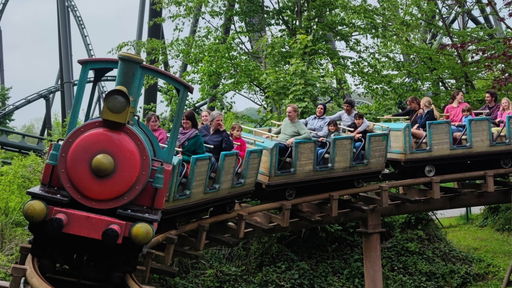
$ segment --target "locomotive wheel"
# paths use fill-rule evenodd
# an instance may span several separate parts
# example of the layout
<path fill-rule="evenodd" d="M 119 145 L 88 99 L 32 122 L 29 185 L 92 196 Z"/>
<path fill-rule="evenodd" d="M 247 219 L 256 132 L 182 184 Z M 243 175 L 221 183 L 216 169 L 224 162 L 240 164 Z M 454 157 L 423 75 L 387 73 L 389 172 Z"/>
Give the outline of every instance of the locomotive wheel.
<path fill-rule="evenodd" d="M 287 188 L 284 192 L 284 198 L 287 200 L 291 200 L 295 199 L 297 192 L 296 194 L 296 189 L 294 188 Z"/>
<path fill-rule="evenodd" d="M 511 168 L 512 166 L 512 159 L 508 158 L 504 159 L 501 159 L 499 163 L 500 165 L 500 167 L 507 169 L 507 168 Z"/>
<path fill-rule="evenodd" d="M 426 165 L 425 164 L 424 171 L 425 176 L 429 177 L 433 177 L 436 173 L 436 167 L 434 165 L 430 164 Z"/>

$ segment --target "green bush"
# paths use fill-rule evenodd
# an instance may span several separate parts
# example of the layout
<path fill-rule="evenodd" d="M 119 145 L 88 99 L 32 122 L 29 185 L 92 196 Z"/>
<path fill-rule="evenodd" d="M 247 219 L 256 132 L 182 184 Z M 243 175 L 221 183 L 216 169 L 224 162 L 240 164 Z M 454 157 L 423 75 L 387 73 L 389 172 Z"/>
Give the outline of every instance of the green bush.
<path fill-rule="evenodd" d="M 7 279 L 10 266 L 18 259 L 18 246 L 23 243 L 26 243 L 30 234 L 25 228 L 27 224 L 21 213 L 22 206 L 29 198 L 25 193 L 28 188 L 35 186 L 39 184 L 43 163 L 43 159 L 34 155 L 27 156 L 17 156 L 12 159 L 11 165 L 7 165 L 0 167 L 0 262 L 0 279 Z"/>
<path fill-rule="evenodd" d="M 488 226 L 498 231 L 503 232 L 512 232 L 512 204 L 504 204 L 498 205 L 486 206 L 483 211 L 481 219 L 478 225 L 482 227 Z"/>
<path fill-rule="evenodd" d="M 477 264 L 482 259 L 477 259 L 454 248 L 428 214 L 418 214 L 390 218 L 385 224 L 388 239 L 385 243 L 382 254 L 385 282 L 385 287 L 423 287 L 427 288 L 440 287 L 467 287 L 472 283 L 485 277 L 486 271 L 478 271 Z"/>
<path fill-rule="evenodd" d="M 159 278 L 155 286 L 162 287 L 323 287 L 364 287 L 364 279 L 361 243 L 361 235 L 355 231 L 360 227 L 354 224 L 319 227 L 287 234 L 270 235 L 258 238 L 232 249 L 220 248 L 206 250 L 204 258 L 196 260 L 177 259 L 178 274 L 175 278 L 167 279 Z M 385 287 L 467 287 L 471 283 L 483 277 L 486 271 L 476 271 L 476 262 L 481 261 L 458 251 L 448 242 L 441 231 L 426 213 L 418 215 L 387 218 L 384 224 L 387 232 L 383 236 L 382 257 L 383 263 Z"/>

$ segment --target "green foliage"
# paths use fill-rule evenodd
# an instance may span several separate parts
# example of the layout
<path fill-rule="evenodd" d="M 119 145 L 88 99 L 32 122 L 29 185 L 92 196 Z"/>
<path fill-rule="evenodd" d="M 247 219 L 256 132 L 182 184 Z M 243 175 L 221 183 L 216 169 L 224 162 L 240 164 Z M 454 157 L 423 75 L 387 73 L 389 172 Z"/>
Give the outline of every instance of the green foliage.
<path fill-rule="evenodd" d="M 2 108 L 6 106 L 9 100 L 10 99 L 9 92 L 11 88 L 7 88 L 1 85 L 0 86 L 0 108 Z M 10 122 L 12 122 L 12 115 L 7 115 L 9 116 L 5 116 L 1 119 L 0 120 L 0 127 L 8 127 Z"/>
<path fill-rule="evenodd" d="M 505 232 L 512 232 L 512 204 L 504 204 L 498 205 L 486 206 L 482 213 L 482 217 L 479 224 L 482 227 L 488 226 L 493 228 L 498 231 Z"/>
<path fill-rule="evenodd" d="M 486 276 L 484 271 L 478 271 L 476 265 L 479 260 L 455 249 L 447 240 L 428 214 L 420 214 L 395 217 L 386 222 L 387 236 L 391 238 L 386 241 L 382 256 L 384 269 L 385 287 L 466 287 L 473 282 Z"/>
<path fill-rule="evenodd" d="M 512 238 L 510 233 L 500 233 L 489 227 L 479 227 L 478 224 L 483 217 L 483 213 L 471 216 L 472 223 L 467 223 L 463 217 L 442 218 L 441 220 L 448 239 L 456 248 L 475 256 L 480 260 L 476 262 L 476 269 L 480 271 L 485 271 L 485 278 L 471 286 L 473 288 L 501 287 L 502 280 L 510 264 L 510 255 L 512 255 Z"/>
<path fill-rule="evenodd" d="M 485 22 L 479 9 L 486 9 L 485 15 L 500 14 L 506 20 L 510 7 L 503 4 L 494 11 L 491 6 L 481 7 L 462 2 L 459 7 L 445 1 L 403 0 L 373 1 L 326 0 L 310 1 L 283 1 L 179 0 L 160 3 L 168 22 L 173 21 L 174 34 L 164 43 L 154 39 L 142 42 L 123 42 L 117 49 L 139 49 L 159 65 L 167 59 L 177 59 L 170 71 L 177 72 L 180 64 L 188 64 L 188 69 L 182 76 L 186 81 L 199 86 L 200 98 L 194 101 L 213 100 L 209 105 L 224 111 L 233 109 L 232 95 L 239 95 L 260 106 L 265 121 L 283 119 L 286 104 L 297 103 L 304 117 L 313 114 L 317 102 L 331 100 L 339 108 L 345 96 L 359 93 L 376 103 L 370 107 L 361 107 L 371 120 L 398 111 L 396 105 L 410 96 L 431 96 L 439 109 L 446 104 L 452 89 L 464 89 L 467 101 L 478 109 L 483 101 L 483 91 L 494 87 L 503 96 L 510 96 L 512 76 L 510 45 L 511 28 L 507 26 L 501 31 L 493 23 Z M 471 13 L 470 24 L 460 28 L 457 21 L 460 13 Z M 192 19 L 198 15 L 200 20 L 195 34 L 186 33 Z"/>
<path fill-rule="evenodd" d="M 25 227 L 27 224 L 21 213 L 22 206 L 29 198 L 25 193 L 28 188 L 38 185 L 40 176 L 42 171 L 43 161 L 40 157 L 34 155 L 22 156 L 17 155 L 12 161 L 12 164 L 0 167 L 0 256 L 0 279 L 6 279 L 10 265 L 16 261 L 18 256 L 18 246 L 27 241 L 29 234 Z"/>
<path fill-rule="evenodd" d="M 177 277 L 170 279 L 159 279 L 157 286 L 168 287 L 358 287 L 364 287 L 363 264 L 360 235 L 356 231 L 359 225 L 353 224 L 318 227 L 287 234 L 280 234 L 261 237 L 232 249 L 220 248 L 206 250 L 204 258 L 197 260 L 179 259 L 177 263 L 178 273 Z M 387 231 L 384 237 L 382 255 L 386 287 L 466 287 L 489 271 L 482 265 L 477 266 L 483 270 L 476 271 L 476 262 L 482 261 L 454 249 L 427 214 L 386 218 L 384 225 Z"/>

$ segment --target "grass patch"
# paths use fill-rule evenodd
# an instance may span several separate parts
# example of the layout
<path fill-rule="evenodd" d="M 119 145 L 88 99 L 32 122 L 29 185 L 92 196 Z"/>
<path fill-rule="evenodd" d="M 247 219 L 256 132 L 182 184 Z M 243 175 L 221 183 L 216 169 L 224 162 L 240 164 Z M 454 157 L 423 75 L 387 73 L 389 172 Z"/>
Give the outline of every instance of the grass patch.
<path fill-rule="evenodd" d="M 481 215 L 475 215 L 470 218 L 469 224 L 463 216 L 446 218 L 441 219 L 447 238 L 456 248 L 473 255 L 479 259 L 477 262 L 478 270 L 485 271 L 489 271 L 487 277 L 484 282 L 480 282 L 472 286 L 473 288 L 488 287 L 500 287 L 507 269 L 512 259 L 512 233 L 504 233 L 498 232 L 489 227 L 479 227 L 475 224 L 479 222 Z"/>

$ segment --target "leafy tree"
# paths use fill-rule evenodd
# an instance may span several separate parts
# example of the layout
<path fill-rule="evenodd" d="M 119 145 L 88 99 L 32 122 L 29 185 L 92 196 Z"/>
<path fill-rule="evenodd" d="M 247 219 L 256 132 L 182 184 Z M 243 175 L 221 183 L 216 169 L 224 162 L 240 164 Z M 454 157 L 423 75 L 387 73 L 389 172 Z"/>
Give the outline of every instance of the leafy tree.
<path fill-rule="evenodd" d="M 233 95 L 243 97 L 259 106 L 266 119 L 283 119 L 286 103 L 297 103 L 302 110 L 302 115 L 313 115 L 316 102 L 329 101 L 340 107 L 344 98 L 356 94 L 362 94 L 367 98 L 372 98 L 377 105 L 366 108 L 376 116 L 396 111 L 396 104 L 411 96 L 432 96 L 438 107 L 444 105 L 453 89 L 464 89 L 469 102 L 478 107 L 483 100 L 483 92 L 492 87 L 503 93 L 509 93 L 512 76 L 510 66 L 510 35 L 512 30 L 507 23 L 512 1 L 499 2 L 500 7 L 492 1 L 476 0 L 467 1 L 411 0 L 354 1 L 344 0 L 273 0 L 265 1 L 231 0 L 193 1 L 174 0 L 161 3 L 168 21 L 173 21 L 175 29 L 166 44 L 153 38 L 144 43 L 123 43 L 119 48 L 137 44 L 142 46 L 146 52 L 165 49 L 170 57 L 181 61 L 179 69 L 175 68 L 185 80 L 199 86 L 200 96 L 198 102 L 207 99 L 210 106 L 231 110 Z M 189 34 L 181 33 L 190 26 Z"/>
<path fill-rule="evenodd" d="M 0 86 L 0 108 L 2 108 L 6 107 L 10 98 L 9 93 L 9 92 L 11 88 L 7 88 L 1 85 Z M 7 115 L 9 116 L 5 116 L 1 119 L 0 120 L 0 127 L 8 127 L 10 122 L 12 122 L 12 115 Z"/>

